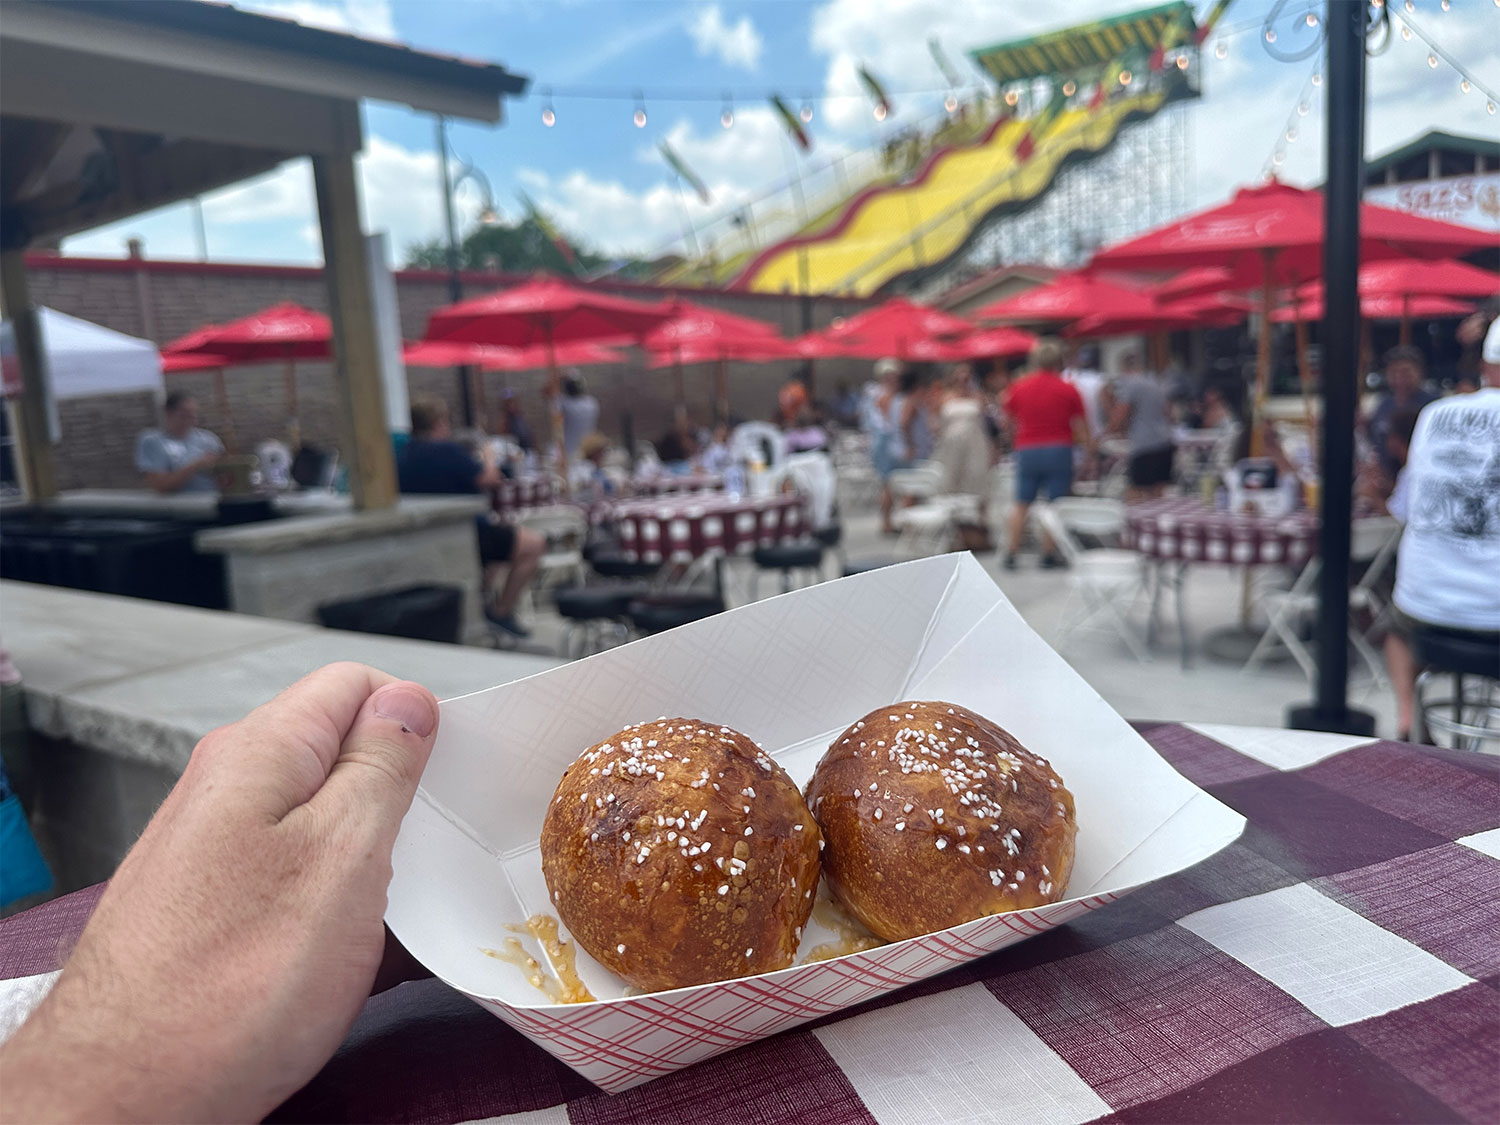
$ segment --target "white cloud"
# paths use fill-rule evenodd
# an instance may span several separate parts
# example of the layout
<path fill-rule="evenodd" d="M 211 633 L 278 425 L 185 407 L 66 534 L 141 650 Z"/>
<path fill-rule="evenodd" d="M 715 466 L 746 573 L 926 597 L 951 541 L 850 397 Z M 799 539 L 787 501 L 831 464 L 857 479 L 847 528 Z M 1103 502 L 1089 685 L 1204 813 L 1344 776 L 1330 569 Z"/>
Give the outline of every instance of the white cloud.
<path fill-rule="evenodd" d="M 733 23 L 726 22 L 721 6 L 716 3 L 701 7 L 687 26 L 687 31 L 693 40 L 697 54 L 701 56 L 717 56 L 726 66 L 734 66 L 753 71 L 757 69 L 763 47 L 763 39 L 748 15 L 742 15 Z"/>
<path fill-rule="evenodd" d="M 322 29 L 388 40 L 398 39 L 390 0 L 236 0 L 234 6 L 250 11 L 292 19 L 305 25 Z"/>

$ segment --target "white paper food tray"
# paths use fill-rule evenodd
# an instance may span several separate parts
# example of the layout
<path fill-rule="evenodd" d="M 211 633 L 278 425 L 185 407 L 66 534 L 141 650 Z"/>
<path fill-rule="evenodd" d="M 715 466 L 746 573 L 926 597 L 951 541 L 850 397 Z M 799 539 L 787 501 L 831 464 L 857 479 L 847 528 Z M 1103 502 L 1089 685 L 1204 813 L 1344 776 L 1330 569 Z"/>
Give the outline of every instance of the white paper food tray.
<path fill-rule="evenodd" d="M 1069 921 L 1132 890 L 1201 861 L 1239 836 L 1245 821 L 1178 774 L 1028 627 L 972 555 L 948 555 L 894 566 L 773 598 L 516 682 L 444 702 L 437 745 L 395 847 L 387 922 L 400 940 L 427 968 L 605 1090 L 613 1093 L 929 977 Z M 761 743 L 802 786 L 834 735 L 870 710 L 903 699 L 943 700 L 969 707 L 1011 731 L 1025 746 L 1049 760 L 1076 798 L 1078 832 L 1075 868 L 1063 902 L 976 920 L 945 931 L 775 973 L 642 996 L 626 996 L 624 984 L 578 949 L 578 970 L 597 1002 L 553 1005 L 516 966 L 485 955 L 533 913 L 551 913 L 537 845 L 545 809 L 563 771 L 581 751 L 629 724 L 665 715 L 690 717 L 733 727 Z M 810 923 L 802 952 L 831 937 Z M 545 964 L 543 953 L 528 938 L 526 948 Z"/>

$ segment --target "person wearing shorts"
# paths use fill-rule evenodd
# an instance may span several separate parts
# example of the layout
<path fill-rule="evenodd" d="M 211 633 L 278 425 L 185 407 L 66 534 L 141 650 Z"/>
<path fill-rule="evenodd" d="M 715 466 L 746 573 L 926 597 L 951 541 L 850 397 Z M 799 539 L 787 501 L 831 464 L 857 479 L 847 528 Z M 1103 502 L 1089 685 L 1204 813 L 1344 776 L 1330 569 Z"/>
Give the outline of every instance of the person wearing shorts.
<path fill-rule="evenodd" d="M 1126 502 L 1160 497 L 1173 476 L 1174 442 L 1167 395 L 1163 380 L 1159 377 L 1142 372 L 1137 357 L 1132 353 L 1122 358 L 1122 375 L 1111 389 L 1111 407 L 1107 428 L 1110 433 L 1126 435 L 1128 447 Z"/>
<path fill-rule="evenodd" d="M 1002 407 L 1013 424 L 1016 465 L 1016 502 L 1012 510 L 1004 566 L 1013 570 L 1030 506 L 1044 491 L 1049 501 L 1069 494 L 1072 485 L 1074 444 L 1081 443 L 1092 458 L 1093 442 L 1082 397 L 1075 386 L 1063 379 L 1059 371 L 1064 353 L 1058 339 L 1044 336 L 1033 345 L 1029 362 L 1030 372 L 1011 384 L 1003 396 Z M 1064 566 L 1050 540 L 1044 537 L 1042 567 Z"/>
<path fill-rule="evenodd" d="M 447 404 L 437 398 L 418 398 L 411 403 L 412 434 L 397 456 L 398 483 L 403 494 L 471 494 L 483 492 L 498 485 L 503 475 L 497 465 L 481 462 L 464 444 L 452 440 Z M 521 593 L 535 574 L 546 542 L 538 532 L 495 521 L 488 513 L 476 517 L 476 529 L 486 602 L 483 613 L 493 625 L 519 638 L 530 634 L 517 620 L 514 613 Z M 499 593 L 490 600 L 490 592 L 503 568 L 510 568 Z"/>

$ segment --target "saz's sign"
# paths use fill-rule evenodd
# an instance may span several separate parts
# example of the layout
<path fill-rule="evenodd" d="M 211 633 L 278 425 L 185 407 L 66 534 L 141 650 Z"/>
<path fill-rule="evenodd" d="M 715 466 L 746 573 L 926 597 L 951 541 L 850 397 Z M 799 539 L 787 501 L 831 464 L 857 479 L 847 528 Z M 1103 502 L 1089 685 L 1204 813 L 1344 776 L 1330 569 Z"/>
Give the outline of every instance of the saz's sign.
<path fill-rule="evenodd" d="M 1482 230 L 1500 232 L 1500 173 L 1483 173 L 1442 179 L 1372 187 L 1365 191 L 1365 201 L 1422 216 L 1465 225 Z"/>

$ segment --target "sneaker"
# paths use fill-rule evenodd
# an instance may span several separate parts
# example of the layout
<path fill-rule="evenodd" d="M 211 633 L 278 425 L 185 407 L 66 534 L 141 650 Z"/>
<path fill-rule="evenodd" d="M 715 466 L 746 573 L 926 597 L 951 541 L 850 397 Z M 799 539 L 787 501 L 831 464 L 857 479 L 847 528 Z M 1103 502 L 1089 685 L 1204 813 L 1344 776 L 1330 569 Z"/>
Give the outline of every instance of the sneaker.
<path fill-rule="evenodd" d="M 1015 553 L 1006 553 L 1003 563 L 1004 568 L 1008 571 L 1015 571 L 1017 568 L 1017 561 Z"/>
<path fill-rule="evenodd" d="M 508 633 L 517 638 L 522 639 L 528 638 L 531 634 L 529 629 L 520 624 L 513 613 L 501 616 L 492 606 L 485 606 L 484 615 L 487 621 L 493 626 Z"/>
<path fill-rule="evenodd" d="M 1041 569 L 1054 569 L 1065 568 L 1067 565 L 1066 561 L 1057 555 L 1049 554 L 1043 556 L 1040 563 Z"/>

